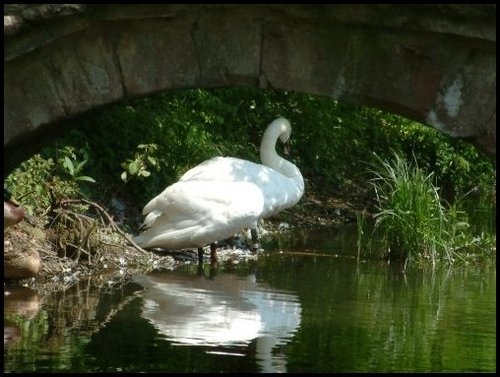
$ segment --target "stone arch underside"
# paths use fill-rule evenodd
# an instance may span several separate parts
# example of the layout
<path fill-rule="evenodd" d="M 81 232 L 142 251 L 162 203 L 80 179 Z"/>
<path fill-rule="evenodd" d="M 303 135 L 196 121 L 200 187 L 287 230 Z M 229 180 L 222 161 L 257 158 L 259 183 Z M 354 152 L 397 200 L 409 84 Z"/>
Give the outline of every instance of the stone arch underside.
<path fill-rule="evenodd" d="M 492 157 L 496 154 L 496 9 L 493 5 L 170 5 L 19 5 L 5 8 L 4 23 L 5 45 L 4 64 L 4 140 L 5 174 L 55 136 L 54 130 L 67 127 L 67 121 L 88 111 L 119 101 L 171 89 L 252 86 L 301 91 L 372 106 L 403 115 L 434 127 L 454 137 L 466 138 Z"/>

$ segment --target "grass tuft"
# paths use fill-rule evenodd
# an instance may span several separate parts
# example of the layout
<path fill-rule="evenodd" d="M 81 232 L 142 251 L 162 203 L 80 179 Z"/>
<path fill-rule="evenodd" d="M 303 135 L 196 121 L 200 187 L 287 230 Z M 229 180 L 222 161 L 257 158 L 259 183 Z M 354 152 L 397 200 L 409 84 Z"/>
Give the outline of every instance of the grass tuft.
<path fill-rule="evenodd" d="M 433 173 L 428 174 L 421 169 L 415 161 L 411 163 L 394 152 L 392 160 L 383 160 L 376 155 L 376 161 L 369 170 L 373 177 L 370 182 L 375 191 L 376 205 L 375 222 L 371 239 L 376 234 L 381 243 L 376 252 L 377 256 L 383 258 L 408 262 L 414 261 L 434 266 L 441 261 L 451 264 L 457 261 L 468 262 L 471 256 L 476 256 L 486 249 L 494 250 L 494 239 L 484 234 L 477 236 L 472 235 L 464 212 L 460 211 L 456 205 L 443 204 L 439 194 L 439 189 L 433 182 Z M 358 232 L 367 233 L 363 224 Z M 370 250 L 372 244 L 370 239 Z"/>

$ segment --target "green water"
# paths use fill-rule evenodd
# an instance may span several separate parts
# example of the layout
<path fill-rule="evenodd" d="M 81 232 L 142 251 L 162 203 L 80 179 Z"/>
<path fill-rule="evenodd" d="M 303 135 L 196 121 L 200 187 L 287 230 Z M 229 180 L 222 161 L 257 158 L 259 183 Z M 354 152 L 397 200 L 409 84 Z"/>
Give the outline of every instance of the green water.
<path fill-rule="evenodd" d="M 375 262 L 358 262 L 352 256 L 356 254 L 355 231 L 348 227 L 324 232 L 298 231 L 293 238 L 283 237 L 270 243 L 265 254 L 255 263 L 244 264 L 232 271 L 220 271 L 210 274 L 207 268 L 201 277 L 192 265 L 177 270 L 132 277 L 128 283 L 112 285 L 106 277 L 85 281 L 62 292 L 20 292 L 5 296 L 4 307 L 7 317 L 18 319 L 4 324 L 4 342 L 6 331 L 10 337 L 4 351 L 4 370 L 11 372 L 37 371 L 42 372 L 309 372 L 491 372 L 496 371 L 496 267 L 494 261 L 480 266 L 432 270 L 410 268 L 403 274 L 399 266 Z"/>

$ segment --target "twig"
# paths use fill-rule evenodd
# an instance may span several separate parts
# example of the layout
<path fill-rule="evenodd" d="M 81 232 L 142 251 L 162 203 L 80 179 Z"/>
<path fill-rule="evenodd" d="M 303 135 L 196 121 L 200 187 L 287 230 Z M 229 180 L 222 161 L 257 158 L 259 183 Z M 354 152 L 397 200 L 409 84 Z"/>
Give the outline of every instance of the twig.
<path fill-rule="evenodd" d="M 77 249 L 85 254 L 86 254 L 90 256 L 90 253 L 83 248 L 74 244 L 70 243 L 68 243 L 68 245 L 73 247 Z M 77 264 L 78 262 L 78 260 L 80 256 L 81 255 L 78 255 L 78 259 L 76 261 Z"/>
<path fill-rule="evenodd" d="M 61 204 L 84 203 L 94 207 L 98 209 L 106 218 L 113 229 L 132 245 L 135 249 L 139 251 L 145 255 L 149 255 L 149 253 L 136 244 L 129 235 L 122 231 L 116 224 L 110 215 L 101 206 L 94 202 L 90 201 L 86 199 L 66 199 L 61 201 Z"/>

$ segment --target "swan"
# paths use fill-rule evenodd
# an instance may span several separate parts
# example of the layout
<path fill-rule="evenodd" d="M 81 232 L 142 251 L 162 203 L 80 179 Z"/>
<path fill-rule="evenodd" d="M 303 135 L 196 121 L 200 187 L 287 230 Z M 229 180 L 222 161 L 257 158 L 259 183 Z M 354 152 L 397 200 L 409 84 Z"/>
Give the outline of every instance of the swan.
<path fill-rule="evenodd" d="M 275 149 L 278 138 L 287 146 L 291 133 L 291 125 L 287 119 L 280 117 L 273 121 L 267 128 L 261 141 L 260 152 L 261 164 L 233 157 L 214 157 L 199 164 L 182 175 L 179 181 L 168 187 L 145 206 L 142 212 L 146 217 L 143 226 L 148 229 L 133 239 L 141 247 L 185 248 L 197 247 L 200 264 L 202 263 L 203 247 L 210 244 L 212 262 L 217 261 L 214 242 L 224 239 L 245 228 L 252 229 L 252 240 L 256 243 L 256 228 L 259 220 L 268 217 L 294 205 L 300 200 L 304 191 L 304 183 L 302 175 L 297 166 L 278 155 Z"/>
<path fill-rule="evenodd" d="M 25 216 L 25 212 L 23 208 L 12 198 L 10 191 L 6 188 L 4 188 L 4 227 L 12 226 L 20 222 Z"/>

